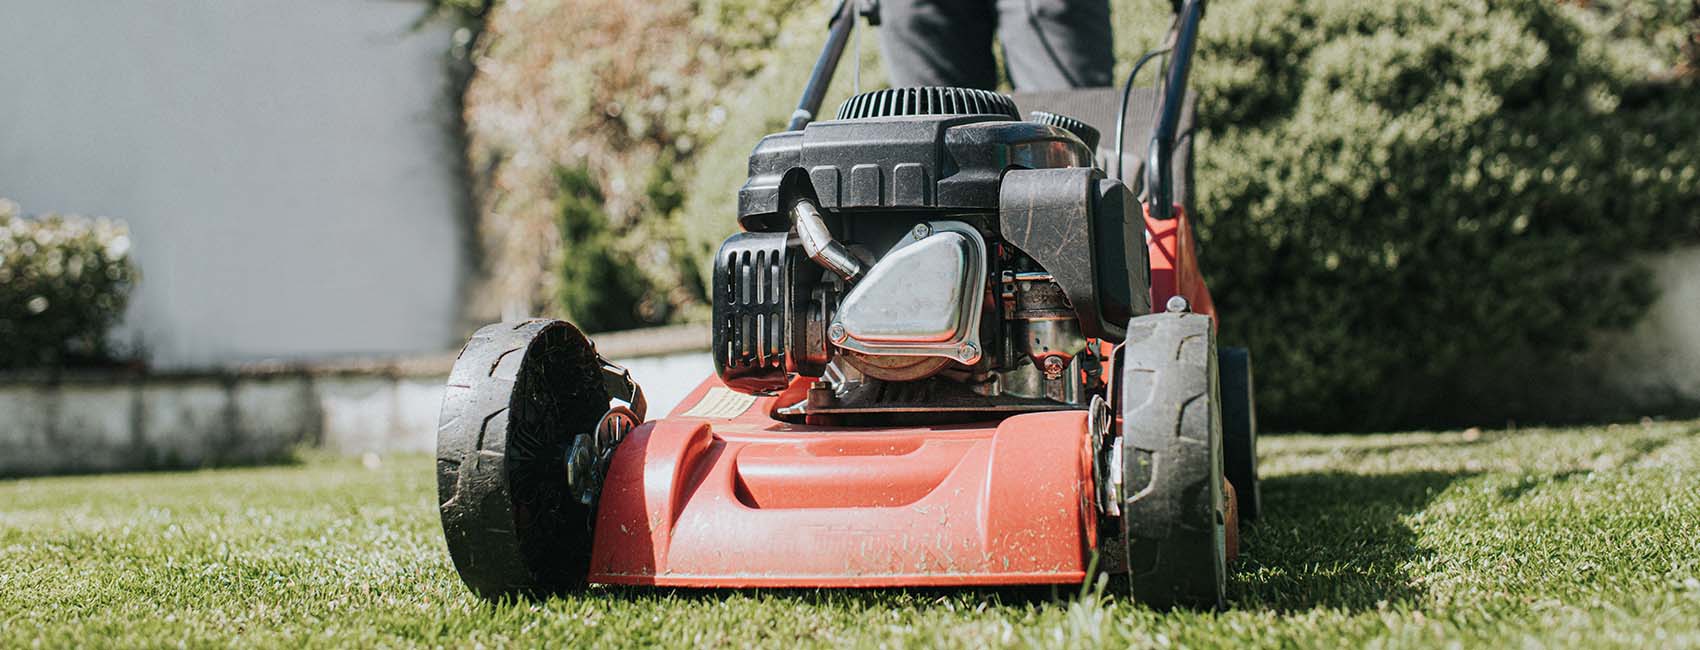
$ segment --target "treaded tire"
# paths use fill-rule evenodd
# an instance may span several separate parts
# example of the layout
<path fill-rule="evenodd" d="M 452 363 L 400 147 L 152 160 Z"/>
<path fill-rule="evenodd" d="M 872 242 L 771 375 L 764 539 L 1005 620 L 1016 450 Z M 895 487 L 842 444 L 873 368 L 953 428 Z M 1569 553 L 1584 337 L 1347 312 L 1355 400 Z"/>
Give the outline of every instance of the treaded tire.
<path fill-rule="evenodd" d="M 437 469 L 440 512 L 447 545 L 461 579 L 478 595 L 494 600 L 512 596 L 542 596 L 578 588 L 585 582 L 591 538 L 590 510 L 573 499 L 566 483 L 565 455 L 574 434 L 592 430 L 610 403 L 592 344 L 576 327 L 561 321 L 533 320 L 517 323 L 500 323 L 480 328 L 462 350 L 447 383 L 438 432 Z"/>
<path fill-rule="evenodd" d="M 1260 493 L 1257 475 L 1256 442 L 1257 432 L 1252 361 L 1247 348 L 1225 347 L 1218 350 L 1220 387 L 1222 399 L 1224 468 L 1227 479 L 1234 486 L 1240 526 L 1257 519 L 1261 512 Z"/>
<path fill-rule="evenodd" d="M 1160 610 L 1175 607 L 1220 608 L 1225 605 L 1226 567 L 1226 505 L 1223 484 L 1222 434 L 1215 333 L 1209 316 L 1187 313 L 1156 313 L 1131 319 L 1123 351 L 1121 385 L 1124 500 L 1121 516 L 1132 592 L 1137 599 Z"/>

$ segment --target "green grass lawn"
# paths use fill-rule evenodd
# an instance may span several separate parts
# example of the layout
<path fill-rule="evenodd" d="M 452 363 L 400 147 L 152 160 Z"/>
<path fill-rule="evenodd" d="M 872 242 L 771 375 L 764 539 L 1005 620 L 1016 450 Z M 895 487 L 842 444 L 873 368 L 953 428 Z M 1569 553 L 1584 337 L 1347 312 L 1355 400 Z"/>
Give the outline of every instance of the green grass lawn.
<path fill-rule="evenodd" d="M 1120 597 L 1076 593 L 961 591 L 790 591 L 694 592 L 604 589 L 544 602 L 491 606 L 469 596 L 450 567 L 434 508 L 432 466 L 426 457 L 390 458 L 373 470 L 356 461 L 320 459 L 289 467 L 0 482 L 0 646 L 598 646 L 640 644 L 704 646 L 1263 646 L 1700 647 L 1700 421 L 1592 428 L 1339 437 L 1278 436 L 1263 441 L 1267 519 L 1247 533 L 1228 612 L 1158 614 Z"/>

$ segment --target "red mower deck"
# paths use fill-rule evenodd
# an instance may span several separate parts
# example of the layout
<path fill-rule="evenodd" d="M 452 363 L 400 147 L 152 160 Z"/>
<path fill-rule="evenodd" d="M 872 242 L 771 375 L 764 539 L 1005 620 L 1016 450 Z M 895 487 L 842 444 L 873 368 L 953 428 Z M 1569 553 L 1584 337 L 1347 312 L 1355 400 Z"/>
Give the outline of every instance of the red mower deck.
<path fill-rule="evenodd" d="M 742 411 L 729 419 L 688 416 L 705 398 L 724 401 L 735 394 L 710 378 L 665 419 L 635 429 L 614 455 L 602 494 L 590 567 L 590 580 L 603 583 L 703 587 L 844 587 L 1078 583 L 1084 578 L 1097 533 L 1084 412 L 1033 413 L 988 424 L 850 429 L 787 424 L 766 415 L 783 400 L 773 397 L 750 400 Z"/>

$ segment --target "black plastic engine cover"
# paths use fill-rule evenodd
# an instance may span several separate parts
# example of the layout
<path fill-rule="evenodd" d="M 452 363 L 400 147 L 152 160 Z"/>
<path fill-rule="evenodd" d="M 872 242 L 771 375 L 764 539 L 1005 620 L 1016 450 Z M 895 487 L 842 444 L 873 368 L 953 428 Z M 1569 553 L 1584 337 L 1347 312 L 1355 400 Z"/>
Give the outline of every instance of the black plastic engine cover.
<path fill-rule="evenodd" d="M 789 228 L 788 220 L 779 212 L 787 176 L 806 175 L 822 207 L 832 210 L 949 208 L 994 211 L 998 205 L 1000 179 L 1006 170 L 1092 166 L 1093 154 L 1078 137 L 1059 127 L 1017 120 L 1003 115 L 920 115 L 816 122 L 802 130 L 768 135 L 756 147 L 749 158 L 749 178 L 739 193 L 739 221 L 746 231 L 775 231 Z"/>
<path fill-rule="evenodd" d="M 1002 180 L 998 230 L 1005 240 L 1034 259 L 1051 274 L 1076 311 L 1084 336 L 1119 341 L 1125 337 L 1125 325 L 1132 316 L 1150 313 L 1149 270 L 1143 220 L 1137 200 L 1123 183 L 1107 178 L 1096 168 L 1010 170 Z"/>

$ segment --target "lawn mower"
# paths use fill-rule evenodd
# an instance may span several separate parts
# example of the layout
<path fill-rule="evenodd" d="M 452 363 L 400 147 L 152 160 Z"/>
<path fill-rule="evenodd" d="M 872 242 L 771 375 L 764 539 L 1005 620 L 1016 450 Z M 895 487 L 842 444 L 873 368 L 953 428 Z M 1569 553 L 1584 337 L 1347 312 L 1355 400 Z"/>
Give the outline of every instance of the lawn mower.
<path fill-rule="evenodd" d="M 1196 262 L 1189 215 L 1193 101 L 1186 85 L 1203 2 L 1178 2 L 1167 44 L 1141 59 L 1122 88 L 1008 95 L 966 88 L 890 88 L 855 94 L 827 121 L 814 118 L 860 10 L 853 0 L 836 11 L 829 36 L 788 130 L 764 137 L 751 153 L 736 212 L 740 230 L 721 245 L 712 272 L 712 375 L 665 417 L 650 421 L 642 392 L 627 371 L 599 355 L 591 339 L 567 321 L 537 320 L 489 325 L 472 336 L 452 369 L 442 410 L 437 459 L 440 508 L 449 551 L 464 583 L 484 598 L 556 593 L 594 584 L 705 588 L 1067 585 L 1118 573 L 1136 598 L 1155 607 L 1221 607 L 1239 526 L 1259 513 L 1251 371 L 1245 351 L 1217 347 L 1215 309 Z M 1134 87 L 1139 70 L 1155 59 L 1161 72 L 1153 88 Z M 1148 143 L 1143 156 L 1123 153 L 1128 141 Z"/>

